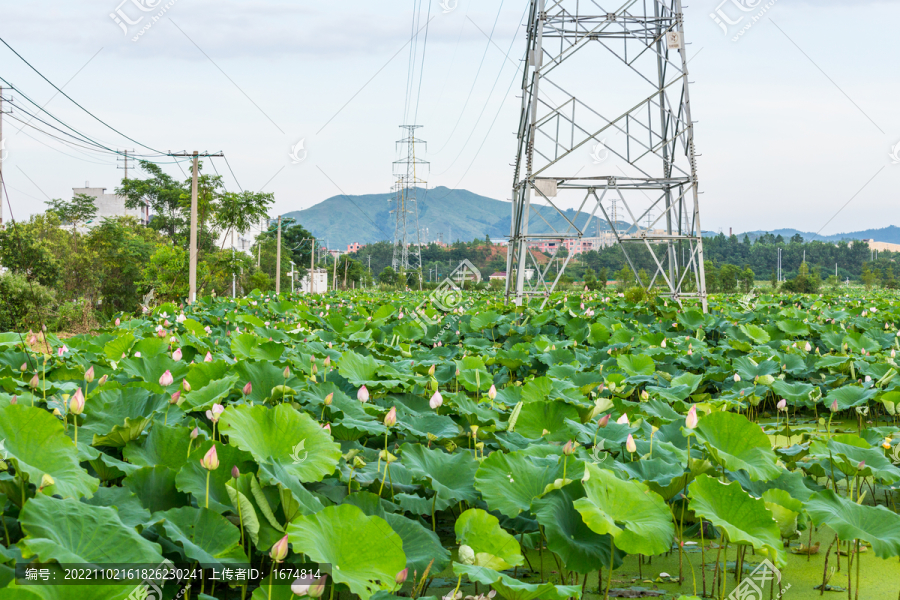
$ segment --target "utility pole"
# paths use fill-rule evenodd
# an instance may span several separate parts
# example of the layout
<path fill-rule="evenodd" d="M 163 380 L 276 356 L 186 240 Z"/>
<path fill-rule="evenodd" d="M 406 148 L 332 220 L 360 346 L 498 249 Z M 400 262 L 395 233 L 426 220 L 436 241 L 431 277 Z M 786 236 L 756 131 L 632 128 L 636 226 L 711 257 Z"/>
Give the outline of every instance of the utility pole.
<path fill-rule="evenodd" d="M 276 295 L 280 294 L 281 282 L 280 268 L 281 258 L 281 227 L 282 219 L 280 215 L 278 218 L 277 233 L 276 263 Z"/>
<path fill-rule="evenodd" d="M 312 238 L 311 257 L 311 261 L 309 275 L 309 293 L 312 294 L 314 293 L 314 276 L 315 266 L 315 248 L 316 242 L 315 238 Z"/>
<path fill-rule="evenodd" d="M 3 162 L 7 151 L 5 147 L 5 140 L 2 135 L 3 109 L 3 87 L 0 87 L 0 229 L 2 229 L 4 225 L 3 216 L 3 197 L 2 195 L 5 190 L 5 183 L 3 179 Z"/>
<path fill-rule="evenodd" d="M 337 287 L 336 272 L 338 260 L 338 255 L 335 255 L 334 257 L 333 276 L 332 280 L 333 290 L 335 290 L 336 292 Z"/>
<path fill-rule="evenodd" d="M 295 270 L 295 263 L 292 261 L 290 261 L 291 267 L 290 278 L 291 276 L 291 292 L 293 296 L 293 294 L 295 290 L 294 288 Z"/>
<path fill-rule="evenodd" d="M 200 156 L 207 157 L 222 157 L 225 155 L 220 152 L 215 154 L 205 153 L 201 153 L 195 151 L 191 153 L 184 152 L 178 153 L 169 153 L 169 156 L 176 157 L 192 157 L 192 186 L 191 209 L 190 236 L 189 294 L 188 303 L 193 304 L 196 300 L 196 276 L 198 255 L 197 238 L 198 186 L 198 176 L 199 172 L 198 159 Z"/>

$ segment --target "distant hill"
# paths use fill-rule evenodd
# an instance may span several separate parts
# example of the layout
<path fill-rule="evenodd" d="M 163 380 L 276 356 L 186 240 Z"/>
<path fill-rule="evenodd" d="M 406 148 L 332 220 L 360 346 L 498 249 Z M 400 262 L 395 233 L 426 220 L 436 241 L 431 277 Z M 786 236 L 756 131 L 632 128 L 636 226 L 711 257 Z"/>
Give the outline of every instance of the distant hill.
<path fill-rule="evenodd" d="M 469 241 L 476 239 L 505 237 L 509 235 L 511 218 L 511 203 L 486 197 L 464 190 L 452 190 L 445 187 L 439 187 L 429 190 L 417 189 L 418 219 L 423 242 L 438 240 L 441 233 L 444 243 L 458 240 Z M 336 249 L 345 249 L 348 244 L 356 242 L 367 244 L 384 240 L 393 240 L 394 216 L 390 211 L 394 209 L 393 193 L 351 196 L 333 196 L 305 210 L 286 213 L 282 217 L 293 217 L 316 237 L 327 241 L 329 246 Z M 567 225 L 565 219 L 549 207 L 539 207 L 540 214 L 559 231 L 564 231 Z M 550 229 L 539 216 L 533 215 L 530 229 L 531 233 L 549 233 Z M 606 221 L 595 217 L 590 233 L 609 228 Z M 590 213 L 581 213 L 578 224 L 585 223 Z M 570 220 L 575 218 L 575 210 L 570 210 L 565 213 Z M 626 228 L 629 224 L 619 223 Z"/>
<path fill-rule="evenodd" d="M 889 243 L 900 244 L 900 227 L 892 225 L 881 229 L 870 229 L 861 231 L 846 233 L 842 233 L 824 236 L 809 232 L 804 232 L 794 229 L 782 229 L 767 231 L 759 231 L 745 232 L 753 240 L 767 233 L 771 233 L 776 236 L 780 235 L 786 240 L 794 235 L 799 233 L 805 241 L 821 241 L 838 242 L 844 240 L 848 241 L 855 240 L 867 240 L 874 239 L 875 241 Z M 739 233 L 738 237 L 743 239 L 744 233 Z"/>

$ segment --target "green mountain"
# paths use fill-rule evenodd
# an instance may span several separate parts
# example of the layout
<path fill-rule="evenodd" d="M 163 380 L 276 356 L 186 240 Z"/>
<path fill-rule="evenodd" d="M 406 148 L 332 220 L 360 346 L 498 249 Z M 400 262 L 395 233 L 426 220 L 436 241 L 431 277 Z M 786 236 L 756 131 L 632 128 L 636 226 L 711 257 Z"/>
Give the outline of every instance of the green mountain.
<path fill-rule="evenodd" d="M 486 197 L 464 190 L 452 190 L 445 187 L 439 187 L 429 190 L 417 189 L 419 226 L 423 243 L 442 239 L 446 243 L 457 240 L 469 241 L 486 237 L 501 238 L 509 235 L 511 218 L 511 203 Z M 344 250 L 349 243 L 368 244 L 385 240 L 392 241 L 394 230 L 394 210 L 393 193 L 350 196 L 342 195 L 329 198 L 305 210 L 286 213 L 282 217 L 293 217 L 316 237 L 327 241 L 329 247 Z M 537 207 L 540 213 L 557 231 L 564 231 L 568 225 L 565 219 L 549 207 Z M 530 233 L 548 233 L 552 231 L 540 216 L 535 215 L 533 206 Z M 605 220 L 595 218 L 588 234 L 593 234 L 599 229 L 609 229 Z M 581 212 L 577 222 L 580 226 L 586 222 L 589 214 Z M 573 221 L 576 215 L 574 210 L 567 210 L 566 217 Z"/>
<path fill-rule="evenodd" d="M 821 236 L 814 233 L 800 231 L 795 229 L 780 229 L 767 232 L 763 231 L 754 231 L 745 233 L 753 240 L 767 233 L 771 233 L 776 236 L 781 235 L 786 240 L 799 233 L 807 241 L 815 241 L 832 242 L 873 239 L 878 242 L 900 244 L 900 227 L 892 225 L 881 229 L 871 229 L 853 232 Z M 742 239 L 744 234 L 737 234 Z"/>

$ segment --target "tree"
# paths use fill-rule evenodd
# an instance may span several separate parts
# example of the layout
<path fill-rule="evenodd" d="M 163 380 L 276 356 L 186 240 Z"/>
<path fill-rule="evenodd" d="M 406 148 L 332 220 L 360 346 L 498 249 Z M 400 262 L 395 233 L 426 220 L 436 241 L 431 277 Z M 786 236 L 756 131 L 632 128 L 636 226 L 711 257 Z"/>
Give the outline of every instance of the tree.
<path fill-rule="evenodd" d="M 49 248 L 35 234 L 31 227 L 15 222 L 7 226 L 6 229 L 0 230 L 0 263 L 13 273 L 20 274 L 43 285 L 52 286 L 57 282 L 61 272 L 59 263 Z"/>
<path fill-rule="evenodd" d="M 283 218 L 282 223 L 282 232 L 283 252 L 288 252 L 282 256 L 282 260 L 293 260 L 296 266 L 298 277 L 305 277 L 310 264 L 312 246 L 314 238 L 312 234 L 292 218 Z M 256 239 L 274 240 L 277 236 L 277 228 L 269 228 Z"/>
<path fill-rule="evenodd" d="M 723 264 L 719 271 L 719 281 L 722 293 L 733 293 L 737 291 L 738 279 L 741 272 L 738 266 L 730 264 Z"/>
<path fill-rule="evenodd" d="M 155 251 L 160 239 L 158 233 L 141 225 L 132 217 L 121 217 L 103 220 L 101 224 L 93 228 L 84 245 L 92 251 L 95 261 L 102 311 L 109 316 L 117 312 L 134 312 L 138 307 L 139 297 L 147 291 L 141 284 L 143 276 L 143 268 Z"/>
<path fill-rule="evenodd" d="M 140 160 L 140 168 L 151 176 L 146 179 L 124 179 L 115 191 L 117 195 L 125 196 L 127 209 L 142 209 L 148 207 L 154 216 L 148 226 L 168 236 L 173 243 L 178 242 L 178 234 L 184 230 L 187 223 L 187 219 L 182 209 L 182 196 L 185 192 L 190 193 L 190 189 L 167 174 L 156 164 Z"/>
<path fill-rule="evenodd" d="M 877 281 L 877 273 L 871 269 L 869 263 L 864 263 L 862 266 L 862 270 L 861 279 L 864 285 L 867 289 L 871 289 Z"/>
<path fill-rule="evenodd" d="M 395 270 L 391 266 L 387 266 L 379 273 L 378 278 L 379 282 L 386 285 L 395 285 L 398 280 L 398 276 Z"/>
<path fill-rule="evenodd" d="M 744 293 L 749 293 L 754 285 L 755 279 L 755 275 L 753 271 L 748 267 L 743 270 L 740 276 L 741 285 Z"/>
<path fill-rule="evenodd" d="M 75 250 L 77 253 L 77 227 L 79 223 L 84 223 L 93 219 L 96 214 L 97 210 L 94 197 L 84 194 L 76 194 L 71 201 L 67 201 L 60 199 L 55 199 L 44 203 L 50 207 L 48 210 L 54 213 L 65 223 L 72 225 L 73 240 L 75 244 Z"/>
<path fill-rule="evenodd" d="M 215 224 L 222 229 L 226 237 L 233 231 L 241 235 L 245 234 L 254 226 L 258 224 L 267 217 L 269 208 L 274 202 L 274 194 L 252 192 L 248 190 L 239 193 L 225 192 L 219 200 L 217 210 L 214 216 Z"/>

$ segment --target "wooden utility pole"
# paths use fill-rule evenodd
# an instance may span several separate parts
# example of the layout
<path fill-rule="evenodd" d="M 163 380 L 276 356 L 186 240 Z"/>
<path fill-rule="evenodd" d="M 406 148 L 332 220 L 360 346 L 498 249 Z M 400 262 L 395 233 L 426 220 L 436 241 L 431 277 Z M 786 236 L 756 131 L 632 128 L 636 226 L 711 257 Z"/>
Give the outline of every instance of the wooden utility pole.
<path fill-rule="evenodd" d="M 281 274 L 280 270 L 281 256 L 281 225 L 282 219 L 280 215 L 278 218 L 276 258 L 276 295 L 280 294 L 281 282 Z"/>
<path fill-rule="evenodd" d="M 2 135 L 3 107 L 3 99 L 2 95 L 4 89 L 0 86 L 0 229 L 3 229 L 3 197 L 2 195 L 4 191 L 3 170 L 4 155 L 7 151 L 5 147 L 5 141 Z"/>
<path fill-rule="evenodd" d="M 197 234 L 198 225 L 197 221 L 198 209 L 198 184 L 199 168 L 198 159 L 200 156 L 209 157 L 223 157 L 223 153 L 212 154 L 195 151 L 191 153 L 184 152 L 178 153 L 169 153 L 169 156 L 176 157 L 184 157 L 189 156 L 193 158 L 192 179 L 191 213 L 190 232 L 190 254 L 189 277 L 189 292 L 188 303 L 193 304 L 196 300 L 196 278 L 198 255 L 197 240 L 198 232 Z"/>
<path fill-rule="evenodd" d="M 336 272 L 338 260 L 338 255 L 335 255 L 334 259 L 335 259 L 333 270 L 333 276 L 332 280 L 333 288 L 336 292 L 337 286 Z"/>

